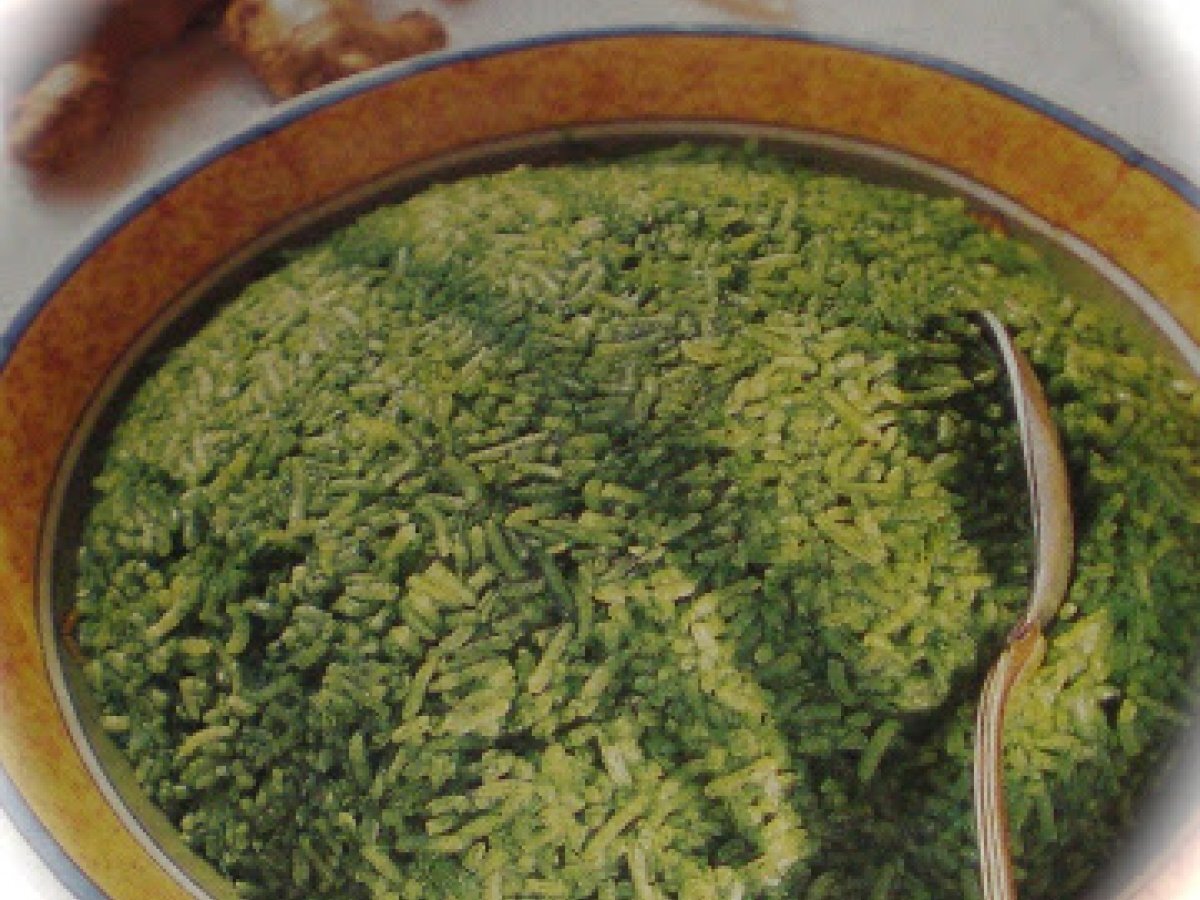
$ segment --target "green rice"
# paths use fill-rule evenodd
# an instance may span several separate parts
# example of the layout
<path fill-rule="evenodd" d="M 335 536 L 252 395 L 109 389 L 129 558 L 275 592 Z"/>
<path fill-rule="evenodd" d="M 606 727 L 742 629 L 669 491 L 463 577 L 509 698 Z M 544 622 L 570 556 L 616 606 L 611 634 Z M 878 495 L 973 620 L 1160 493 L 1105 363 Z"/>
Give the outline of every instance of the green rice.
<path fill-rule="evenodd" d="M 1062 898 L 1076 892 L 1105 859 L 1187 707 L 1193 649 L 1200 634 L 1200 392 L 1088 302 L 1068 295 L 1035 251 L 978 223 L 961 203 L 804 170 L 756 150 L 678 148 L 629 159 L 509 171 L 431 188 L 300 251 L 216 312 L 194 336 L 156 361 L 102 446 L 77 554 L 77 636 L 106 730 L 190 846 L 250 898 L 564 898 L 979 897 L 970 791 L 971 725 L 981 678 L 1026 599 L 1031 551 L 1025 480 L 1002 373 L 969 313 L 991 308 L 1009 322 L 1046 384 L 1070 460 L 1079 529 L 1078 572 L 1041 668 L 1018 694 L 1007 733 L 1007 784 L 1023 897 Z"/>

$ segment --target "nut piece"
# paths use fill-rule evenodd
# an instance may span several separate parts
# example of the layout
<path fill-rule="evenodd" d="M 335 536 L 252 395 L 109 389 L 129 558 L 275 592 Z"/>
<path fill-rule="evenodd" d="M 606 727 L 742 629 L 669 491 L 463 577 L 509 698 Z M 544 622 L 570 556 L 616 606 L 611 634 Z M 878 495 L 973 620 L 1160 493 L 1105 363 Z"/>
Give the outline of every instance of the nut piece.
<path fill-rule="evenodd" d="M 58 64 L 42 77 L 26 95 L 19 99 L 14 109 L 8 138 L 11 152 L 26 165 L 49 171 L 65 169 L 80 158 L 110 126 L 118 101 L 117 83 L 109 68 L 94 57 L 88 56 Z"/>
<path fill-rule="evenodd" d="M 361 0 L 231 0 L 222 25 L 225 36 L 252 67 L 276 98 L 287 98 L 377 66 L 445 46 L 446 32 L 439 19 L 423 11 L 411 11 L 387 22 L 374 19 Z"/>
<path fill-rule="evenodd" d="M 141 57 L 173 44 L 214 0 L 102 0 L 97 20 L 71 58 L 52 66 L 15 105 L 9 125 L 8 141 L 10 152 L 25 165 L 49 171 L 63 170 L 81 158 L 111 126 L 120 98 L 122 80 L 131 64 Z"/>

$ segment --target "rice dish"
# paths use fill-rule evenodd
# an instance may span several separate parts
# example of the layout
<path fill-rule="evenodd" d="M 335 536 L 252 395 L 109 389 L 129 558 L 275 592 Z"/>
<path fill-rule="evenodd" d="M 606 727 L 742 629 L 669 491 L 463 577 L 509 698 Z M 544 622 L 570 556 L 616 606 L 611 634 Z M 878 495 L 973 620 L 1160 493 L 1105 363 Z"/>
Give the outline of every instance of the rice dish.
<path fill-rule="evenodd" d="M 104 728 L 191 848 L 250 898 L 978 898 L 970 793 L 971 725 L 981 679 L 1026 600 L 1032 553 L 1024 470 L 1002 374 L 970 313 L 991 308 L 1009 324 L 1045 382 L 1070 462 L 1079 540 L 1077 573 L 1041 666 L 1018 695 L 1007 726 L 1007 788 L 1023 897 L 1062 898 L 1077 892 L 1105 860 L 1188 707 L 1193 650 L 1200 635 L 1200 392 L 1175 366 L 1063 286 L 1037 252 L 972 215 L 962 202 L 806 170 L 761 150 L 681 146 L 632 157 L 507 171 L 433 187 L 284 257 L 274 271 L 222 305 L 189 340 L 155 357 L 104 439 L 87 503 L 74 578 L 75 640 Z"/>

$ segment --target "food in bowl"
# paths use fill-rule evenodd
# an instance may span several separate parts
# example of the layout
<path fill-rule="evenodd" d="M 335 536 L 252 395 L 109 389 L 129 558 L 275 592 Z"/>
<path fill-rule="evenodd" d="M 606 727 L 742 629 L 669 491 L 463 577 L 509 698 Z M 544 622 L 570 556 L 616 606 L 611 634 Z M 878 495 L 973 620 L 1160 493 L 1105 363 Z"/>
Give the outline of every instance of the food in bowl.
<path fill-rule="evenodd" d="M 79 541 L 71 637 L 104 727 L 186 842 L 248 897 L 977 897 L 970 794 L 971 722 L 981 677 L 1026 598 L 1030 551 L 1026 487 L 1001 375 L 969 314 L 991 308 L 1011 324 L 1046 384 L 1071 464 L 1079 534 L 1077 575 L 1042 664 L 1015 701 L 1006 736 L 1009 804 L 1024 895 L 1060 898 L 1078 890 L 1100 867 L 1182 715 L 1200 619 L 1196 496 L 1200 487 L 1200 392 L 1177 366 L 1063 286 L 1036 251 L 974 217 L 962 202 L 817 172 L 758 149 L 683 146 L 632 157 L 507 171 L 443 184 L 373 213 L 298 253 L 222 306 L 193 336 L 153 357 L 100 443 Z"/>

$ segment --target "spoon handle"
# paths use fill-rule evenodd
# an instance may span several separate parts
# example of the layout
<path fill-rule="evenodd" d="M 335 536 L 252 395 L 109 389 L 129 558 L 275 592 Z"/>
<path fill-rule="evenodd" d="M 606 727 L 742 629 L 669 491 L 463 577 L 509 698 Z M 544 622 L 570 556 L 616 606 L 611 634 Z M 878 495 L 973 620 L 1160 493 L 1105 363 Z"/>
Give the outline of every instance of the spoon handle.
<path fill-rule="evenodd" d="M 991 668 L 982 691 L 975 723 L 973 785 L 976 824 L 980 853 L 980 873 L 985 900 L 1016 900 L 1017 893 L 1012 864 L 1008 822 L 1003 785 L 1003 730 L 1008 698 L 1023 673 L 1036 668 L 1044 648 L 1044 638 L 1038 624 L 1018 627 L 1004 650 Z"/>

